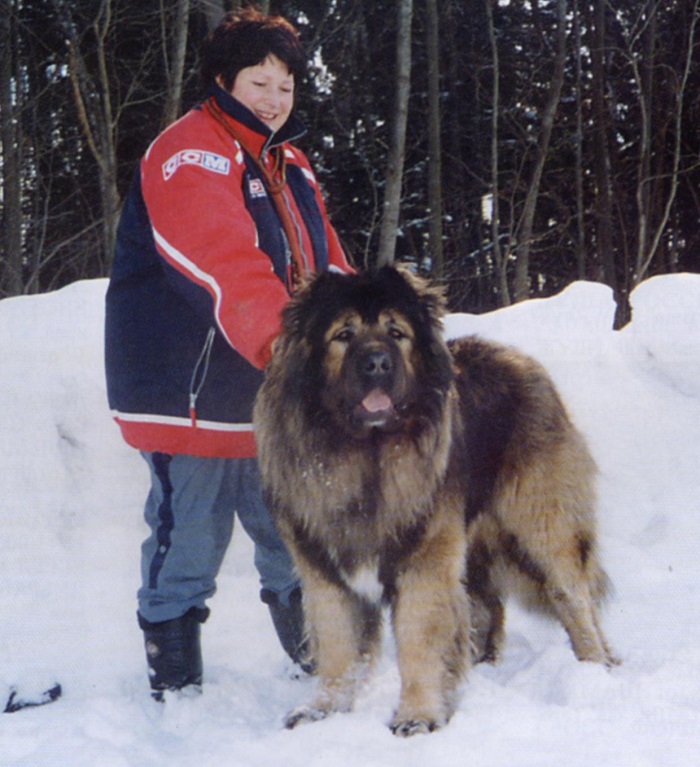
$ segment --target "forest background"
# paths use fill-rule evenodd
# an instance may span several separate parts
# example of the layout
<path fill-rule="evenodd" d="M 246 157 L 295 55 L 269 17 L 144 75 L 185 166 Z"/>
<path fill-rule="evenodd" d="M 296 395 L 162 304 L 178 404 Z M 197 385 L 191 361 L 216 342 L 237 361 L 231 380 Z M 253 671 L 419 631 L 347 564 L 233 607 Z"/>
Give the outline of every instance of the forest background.
<path fill-rule="evenodd" d="M 629 293 L 644 279 L 657 274 L 700 269 L 700 0 L 293 0 L 257 3 L 263 9 L 284 15 L 298 26 L 311 61 L 309 78 L 298 89 L 297 109 L 310 131 L 301 142 L 322 182 L 332 220 L 359 267 L 405 259 L 447 284 L 453 311 L 484 312 L 531 297 L 550 296 L 578 278 L 611 285 L 618 306 L 612 322 L 618 329 L 630 320 Z M 108 276 L 120 206 L 142 154 L 159 131 L 200 100 L 197 59 L 203 38 L 224 13 L 241 4 L 224 0 L 0 0 L 0 297 L 49 291 L 79 279 Z"/>

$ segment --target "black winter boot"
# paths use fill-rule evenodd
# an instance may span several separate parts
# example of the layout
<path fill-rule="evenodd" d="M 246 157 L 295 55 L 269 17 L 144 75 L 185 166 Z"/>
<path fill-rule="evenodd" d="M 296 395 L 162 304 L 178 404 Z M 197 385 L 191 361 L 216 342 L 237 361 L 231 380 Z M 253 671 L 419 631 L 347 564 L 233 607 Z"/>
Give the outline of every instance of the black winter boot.
<path fill-rule="evenodd" d="M 314 660 L 309 655 L 309 645 L 305 633 L 304 619 L 301 590 L 297 588 L 290 594 L 289 607 L 280 602 L 278 595 L 267 589 L 262 590 L 260 596 L 262 601 L 268 606 L 277 635 L 283 648 L 290 658 L 302 668 L 306 673 L 313 674 L 315 670 Z"/>
<path fill-rule="evenodd" d="M 151 623 L 138 614 L 139 627 L 143 630 L 152 697 L 158 701 L 162 701 L 164 691 L 181 689 L 190 686 L 200 687 L 202 683 L 203 667 L 200 640 L 200 625 L 208 619 L 209 609 L 193 607 L 181 617 L 168 621 Z"/>

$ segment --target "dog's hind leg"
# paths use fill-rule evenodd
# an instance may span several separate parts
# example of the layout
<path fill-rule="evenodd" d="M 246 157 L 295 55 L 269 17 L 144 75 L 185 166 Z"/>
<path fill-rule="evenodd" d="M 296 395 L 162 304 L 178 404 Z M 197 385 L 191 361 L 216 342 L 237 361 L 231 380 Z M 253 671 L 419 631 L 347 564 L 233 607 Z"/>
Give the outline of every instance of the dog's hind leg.
<path fill-rule="evenodd" d="M 607 579 L 595 562 L 576 567 L 574 554 L 568 559 L 564 557 L 549 563 L 550 567 L 555 566 L 547 574 L 544 589 L 553 610 L 568 633 L 574 653 L 579 660 L 597 662 L 609 666 L 615 665 L 620 662 L 614 655 L 605 637 L 601 627 L 598 612 L 599 592 L 607 586 Z"/>
<path fill-rule="evenodd" d="M 567 631 L 577 658 L 611 666 L 615 661 L 600 627 L 597 607 L 608 591 L 608 581 L 598 561 L 595 524 L 595 483 L 596 467 L 583 438 L 567 420 L 559 430 L 557 440 L 547 431 L 529 436 L 530 448 L 513 453 L 513 465 L 519 467 L 510 480 L 501 484 L 495 511 L 500 527 L 498 543 L 506 559 L 534 589 L 542 603 L 553 611 Z"/>
<path fill-rule="evenodd" d="M 618 662 L 612 653 L 600 627 L 597 610 L 586 584 L 564 586 L 556 584 L 548 585 L 547 592 L 553 609 L 569 635 L 575 655 L 579 660 L 597 662 L 609 666 L 614 665 Z"/>
<path fill-rule="evenodd" d="M 467 565 L 467 589 L 470 599 L 471 621 L 471 651 L 473 660 L 478 663 L 483 662 L 496 663 L 499 658 L 504 639 L 505 609 L 502 596 L 494 581 L 493 570 L 497 554 L 481 534 L 489 520 L 480 520 L 475 522 L 468 548 Z"/>
<path fill-rule="evenodd" d="M 587 560 L 580 553 L 580 546 L 573 535 L 568 539 L 559 534 L 556 548 L 550 540 L 548 547 L 543 547 L 542 540 L 537 541 L 539 550 L 535 555 L 529 546 L 513 534 L 503 532 L 499 538 L 505 556 L 529 585 L 539 603 L 550 610 L 561 622 L 568 634 L 575 654 L 578 660 L 596 662 L 611 666 L 618 662 L 614 656 L 600 627 L 597 604 L 604 595 L 607 588 L 607 579 L 595 560 Z M 528 602 L 528 589 L 518 589 Z"/>

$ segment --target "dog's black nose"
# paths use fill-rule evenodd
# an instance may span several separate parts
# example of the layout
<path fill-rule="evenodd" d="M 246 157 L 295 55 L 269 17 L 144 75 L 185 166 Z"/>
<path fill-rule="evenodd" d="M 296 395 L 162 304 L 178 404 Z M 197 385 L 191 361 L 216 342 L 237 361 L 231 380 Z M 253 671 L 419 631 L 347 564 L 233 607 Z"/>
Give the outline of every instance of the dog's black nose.
<path fill-rule="evenodd" d="M 393 364 L 390 354 L 384 350 L 373 350 L 364 355 L 362 370 L 366 376 L 371 378 L 384 376 L 392 371 Z"/>

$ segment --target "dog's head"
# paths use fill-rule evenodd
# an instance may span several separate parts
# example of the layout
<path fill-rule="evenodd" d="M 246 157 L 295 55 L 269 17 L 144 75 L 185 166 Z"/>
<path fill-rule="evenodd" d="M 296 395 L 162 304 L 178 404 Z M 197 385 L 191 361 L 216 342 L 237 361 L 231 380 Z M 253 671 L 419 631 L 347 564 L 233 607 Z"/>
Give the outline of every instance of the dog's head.
<path fill-rule="evenodd" d="M 421 419 L 435 418 L 435 410 L 443 407 L 445 395 L 453 380 L 452 362 L 441 335 L 441 319 L 446 308 L 442 293 L 407 271 L 386 267 L 374 272 L 352 275 L 324 272 L 298 293 L 284 313 L 284 330 L 276 346 L 274 365 L 283 364 L 286 395 L 300 398 L 307 416 L 315 425 L 344 432 L 359 439 L 383 433 L 418 429 Z"/>

